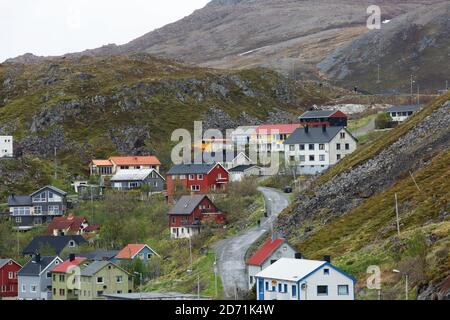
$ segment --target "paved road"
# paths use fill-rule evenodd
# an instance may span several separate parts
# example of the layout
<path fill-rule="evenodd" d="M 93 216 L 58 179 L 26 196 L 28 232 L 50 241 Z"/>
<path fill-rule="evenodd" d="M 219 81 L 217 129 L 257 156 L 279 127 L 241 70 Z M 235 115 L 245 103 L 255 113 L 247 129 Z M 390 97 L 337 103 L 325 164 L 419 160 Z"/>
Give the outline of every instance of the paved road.
<path fill-rule="evenodd" d="M 352 134 L 354 137 L 358 138 L 365 135 L 370 132 L 375 130 L 375 118 L 374 118 L 366 125 L 354 131 Z"/>
<path fill-rule="evenodd" d="M 270 230 L 279 213 L 285 209 L 289 204 L 289 200 L 287 195 L 277 190 L 273 189 L 261 187 L 257 189 L 264 194 L 268 217 L 261 222 L 261 227 L 254 227 L 243 232 L 233 237 L 221 241 L 216 245 L 217 265 L 218 271 L 221 277 L 226 298 L 234 298 L 236 293 L 236 287 L 239 296 L 243 297 L 240 293 L 248 291 L 246 274 L 245 269 L 245 255 L 247 251 L 251 246 L 265 231 Z"/>

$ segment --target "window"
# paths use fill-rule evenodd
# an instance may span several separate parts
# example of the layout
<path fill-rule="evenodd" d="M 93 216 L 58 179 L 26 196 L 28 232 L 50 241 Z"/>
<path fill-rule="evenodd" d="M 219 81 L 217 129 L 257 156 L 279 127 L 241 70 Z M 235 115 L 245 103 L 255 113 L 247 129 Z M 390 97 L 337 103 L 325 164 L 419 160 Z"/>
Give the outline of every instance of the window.
<path fill-rule="evenodd" d="M 53 288 L 53 295 L 56 295 L 56 288 Z"/>
<path fill-rule="evenodd" d="M 65 280 L 65 276 L 64 275 L 60 275 L 59 278 L 59 282 L 64 282 Z"/>
<path fill-rule="evenodd" d="M 325 161 L 325 155 L 319 155 L 319 161 Z"/>
<path fill-rule="evenodd" d="M 337 161 L 341 160 L 341 155 L 339 154 L 337 154 Z"/>
<path fill-rule="evenodd" d="M 340 134 L 340 138 L 343 139 L 345 139 L 346 135 L 345 132 L 341 132 Z"/>
<path fill-rule="evenodd" d="M 265 290 L 268 291 L 269 289 L 269 284 L 266 280 L 265 285 Z"/>
<path fill-rule="evenodd" d="M 69 247 L 71 248 L 75 247 L 75 241 L 71 240 L 70 242 L 69 240 Z"/>
<path fill-rule="evenodd" d="M 199 180 L 203 180 L 203 174 L 199 174 L 198 176 L 197 174 L 197 179 Z"/>
<path fill-rule="evenodd" d="M 153 254 L 148 253 L 147 255 L 147 259 L 150 259 L 152 255 Z"/>
<path fill-rule="evenodd" d="M 284 291 L 282 292 L 287 293 L 288 291 L 288 285 L 286 284 L 284 284 Z"/>
<path fill-rule="evenodd" d="M 305 150 L 305 145 L 304 144 L 300 144 L 300 150 Z"/>
<path fill-rule="evenodd" d="M 26 285 L 22 285 L 21 288 L 21 290 L 24 294 L 26 291 Z"/>
<path fill-rule="evenodd" d="M 54 281 L 56 281 L 56 275 L 54 273 L 52 279 Z"/>
<path fill-rule="evenodd" d="M 289 151 L 295 151 L 295 145 L 289 145 Z"/>
<path fill-rule="evenodd" d="M 191 188 L 192 191 L 200 191 L 200 186 L 198 185 L 192 185 Z"/>
<path fill-rule="evenodd" d="M 55 205 L 52 205 L 48 207 L 49 214 L 55 214 L 55 215 L 60 213 L 59 206 Z"/>
<path fill-rule="evenodd" d="M 297 295 L 297 287 L 296 285 L 292 285 L 292 290 L 291 288 L 292 292 L 292 297 L 296 297 Z"/>
<path fill-rule="evenodd" d="M 36 291 L 36 286 L 34 285 L 30 285 L 30 292 L 35 293 Z"/>
<path fill-rule="evenodd" d="M 309 157 L 309 161 L 315 161 L 315 156 L 314 155 L 310 155 Z"/>
<path fill-rule="evenodd" d="M 323 144 L 319 144 L 319 150 L 325 150 L 325 145 Z"/>
<path fill-rule="evenodd" d="M 300 155 L 299 160 L 300 158 L 300 162 L 305 162 L 305 155 Z"/>
<path fill-rule="evenodd" d="M 337 150 L 341 150 L 341 145 L 342 144 L 338 143 L 337 142 L 336 147 Z"/>
<path fill-rule="evenodd" d="M 34 206 L 34 214 L 38 215 L 42 214 L 42 206 Z"/>
<path fill-rule="evenodd" d="M 60 297 L 61 296 L 65 296 L 65 289 L 60 289 L 59 292 Z"/>
<path fill-rule="evenodd" d="M 185 180 L 186 179 L 186 175 L 180 175 L 180 180 Z"/>
<path fill-rule="evenodd" d="M 22 222 L 22 218 L 20 217 L 16 217 L 15 220 L 16 223 L 21 223 Z"/>
<path fill-rule="evenodd" d="M 103 277 L 97 277 L 96 282 L 98 284 L 103 284 L 104 282 Z"/>
<path fill-rule="evenodd" d="M 345 150 L 350 150 L 350 146 L 347 142 L 345 145 Z"/>
<path fill-rule="evenodd" d="M 46 277 L 48 278 L 52 278 L 52 276 L 50 272 L 47 272 Z"/>
<path fill-rule="evenodd" d="M 45 192 L 41 192 L 41 193 L 33 197 L 33 202 L 46 202 L 46 194 Z"/>
<path fill-rule="evenodd" d="M 320 296 L 324 296 L 328 295 L 328 286 L 324 285 L 321 285 L 317 286 L 317 295 Z"/>
<path fill-rule="evenodd" d="M 282 290 L 282 284 L 280 284 L 282 283 L 278 284 L 278 292 L 280 292 L 281 294 Z"/>
<path fill-rule="evenodd" d="M 13 272 L 8 272 L 8 279 L 13 279 Z"/>
<path fill-rule="evenodd" d="M 315 150 L 315 145 L 313 144 L 309 144 L 309 150 Z"/>
<path fill-rule="evenodd" d="M 250 284 L 254 284 L 253 283 L 254 279 L 253 281 L 253 276 L 250 276 Z"/>
<path fill-rule="evenodd" d="M 189 176 L 189 180 L 195 180 L 195 175 L 191 174 Z"/>
<path fill-rule="evenodd" d="M 338 285 L 338 295 L 349 295 L 349 286 L 347 285 Z"/>
<path fill-rule="evenodd" d="M 295 162 L 295 156 L 290 156 L 290 158 L 289 156 L 290 162 Z"/>
<path fill-rule="evenodd" d="M 122 294 L 122 290 L 117 290 L 117 292 L 116 290 L 117 294 Z"/>
<path fill-rule="evenodd" d="M 325 275 L 329 275 L 330 274 L 330 270 L 327 268 L 323 270 L 323 274 Z"/>
<path fill-rule="evenodd" d="M 392 112 L 391 115 L 392 117 L 396 117 L 397 113 L 396 112 Z"/>
<path fill-rule="evenodd" d="M 121 276 L 117 276 L 116 279 L 117 284 L 118 283 L 122 283 L 123 281 L 123 277 Z"/>

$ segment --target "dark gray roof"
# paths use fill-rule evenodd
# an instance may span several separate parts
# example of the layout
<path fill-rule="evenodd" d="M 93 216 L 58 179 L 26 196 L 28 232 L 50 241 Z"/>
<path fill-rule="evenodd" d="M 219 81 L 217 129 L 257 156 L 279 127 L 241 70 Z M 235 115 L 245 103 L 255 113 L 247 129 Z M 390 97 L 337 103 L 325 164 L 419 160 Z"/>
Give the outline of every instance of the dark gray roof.
<path fill-rule="evenodd" d="M 35 261 L 35 257 L 32 258 L 18 273 L 19 276 L 39 276 L 41 272 L 47 268 L 57 257 L 58 256 L 43 256 L 45 257 L 41 257 L 39 264 Z"/>
<path fill-rule="evenodd" d="M 199 204 L 206 196 L 204 195 L 194 195 L 192 196 L 182 196 L 178 201 L 173 208 L 169 210 L 169 214 L 172 215 L 190 215 Z"/>
<path fill-rule="evenodd" d="M 259 168 L 258 166 L 250 164 L 251 165 L 240 165 L 233 168 L 228 171 L 232 172 L 244 172 L 249 169 L 254 167 Z"/>
<path fill-rule="evenodd" d="M 62 195 L 66 195 L 68 194 L 64 191 L 53 186 L 48 185 L 48 186 L 43 187 L 40 189 L 32 193 L 31 196 L 35 195 L 36 194 L 45 189 L 50 189 L 55 192 Z"/>
<path fill-rule="evenodd" d="M 46 245 L 50 246 L 54 249 L 56 254 L 60 254 L 63 249 L 68 245 L 69 241 L 74 240 L 78 245 L 83 244 L 88 242 L 81 236 L 79 235 L 75 235 L 71 236 L 38 236 L 34 238 L 27 246 L 23 251 L 23 254 L 33 254 L 39 251 L 40 246 L 46 246 Z"/>
<path fill-rule="evenodd" d="M 119 250 L 98 250 L 84 254 L 78 254 L 76 255 L 80 257 L 84 257 L 88 260 L 95 261 L 101 261 L 105 260 L 105 261 L 113 259 L 117 254 L 118 254 Z"/>
<path fill-rule="evenodd" d="M 300 119 L 307 119 L 312 118 L 312 119 L 316 118 L 320 118 L 329 117 L 336 112 L 338 112 L 335 110 L 315 110 L 311 111 L 308 111 L 302 114 L 299 118 Z"/>
<path fill-rule="evenodd" d="M 32 206 L 32 200 L 30 196 L 22 195 L 10 195 L 8 198 L 8 206 L 12 207 L 17 206 Z"/>
<path fill-rule="evenodd" d="M 314 127 L 308 129 L 308 133 L 305 132 L 305 128 L 298 128 L 289 136 L 285 142 L 285 144 L 289 145 L 294 144 L 319 143 L 326 143 L 331 141 L 344 127 L 327 127 L 325 132 L 322 127 Z"/>
<path fill-rule="evenodd" d="M 171 168 L 167 173 L 169 175 L 178 175 L 197 174 L 206 174 L 213 169 L 216 165 L 217 164 L 182 164 L 180 165 L 176 165 Z"/>
<path fill-rule="evenodd" d="M 416 105 L 401 105 L 399 106 L 393 106 L 387 109 L 387 112 L 406 112 L 410 111 L 415 112 L 420 110 L 421 108 L 420 106 Z"/>
<path fill-rule="evenodd" d="M 109 261 L 94 261 L 84 268 L 81 272 L 81 276 L 92 276 L 109 264 L 113 264 Z"/>

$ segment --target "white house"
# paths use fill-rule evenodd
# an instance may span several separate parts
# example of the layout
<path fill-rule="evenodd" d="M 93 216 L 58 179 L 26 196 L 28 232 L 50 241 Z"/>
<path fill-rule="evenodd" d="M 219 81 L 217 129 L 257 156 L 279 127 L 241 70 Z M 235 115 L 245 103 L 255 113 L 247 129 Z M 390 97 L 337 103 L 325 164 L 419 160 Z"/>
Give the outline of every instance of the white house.
<path fill-rule="evenodd" d="M 9 157 L 9 158 L 13 157 L 13 137 L 11 136 L 0 136 L 0 158 L 5 157 Z"/>
<path fill-rule="evenodd" d="M 258 126 L 239 126 L 232 132 L 231 137 L 233 143 L 237 145 L 246 145 L 250 144 L 250 139 L 251 141 L 252 137 L 256 135 L 256 130 Z"/>
<path fill-rule="evenodd" d="M 394 122 L 403 122 L 405 121 L 415 113 L 421 110 L 420 106 L 416 105 L 403 105 L 401 106 L 394 106 L 386 110 L 386 111 L 390 116 Z"/>
<path fill-rule="evenodd" d="M 357 141 L 345 127 L 331 127 L 325 126 L 312 128 L 307 126 L 306 127 L 297 129 L 289 136 L 285 142 L 285 162 L 287 166 L 295 166 L 299 174 L 314 174 L 319 173 L 334 165 L 342 159 L 356 150 L 357 146 Z"/>
<path fill-rule="evenodd" d="M 196 159 L 195 162 L 199 163 L 201 162 L 209 164 L 217 163 L 221 164 L 224 168 L 228 170 L 238 166 L 254 164 L 254 162 L 244 151 L 232 150 L 223 150 L 216 152 L 205 152 L 207 151 L 202 152 L 202 159 Z"/>
<path fill-rule="evenodd" d="M 266 241 L 262 247 L 249 258 L 246 262 L 246 268 L 247 272 L 249 289 L 251 289 L 255 284 L 255 275 L 275 262 L 281 258 L 295 258 L 296 252 L 287 242 L 284 238 L 278 238 L 274 239 L 271 237 Z"/>
<path fill-rule="evenodd" d="M 269 153 L 276 152 L 285 152 L 284 144 L 286 140 L 295 130 L 301 126 L 301 124 L 268 124 L 266 125 L 262 125 L 257 127 L 256 132 L 256 137 L 251 138 L 253 144 L 255 140 L 258 147 L 259 152 L 265 152 Z"/>
<path fill-rule="evenodd" d="M 354 286 L 357 279 L 346 273 L 327 261 L 322 261 L 299 259 L 282 258 L 277 261 L 260 272 L 255 276 L 257 285 L 256 290 L 258 300 L 355 300 Z"/>
<path fill-rule="evenodd" d="M 239 165 L 230 169 L 229 171 L 230 173 L 230 177 L 232 182 L 237 182 L 242 181 L 245 177 L 256 176 L 261 176 L 263 173 L 263 169 L 260 167 L 255 165 L 249 164 L 247 165 Z"/>

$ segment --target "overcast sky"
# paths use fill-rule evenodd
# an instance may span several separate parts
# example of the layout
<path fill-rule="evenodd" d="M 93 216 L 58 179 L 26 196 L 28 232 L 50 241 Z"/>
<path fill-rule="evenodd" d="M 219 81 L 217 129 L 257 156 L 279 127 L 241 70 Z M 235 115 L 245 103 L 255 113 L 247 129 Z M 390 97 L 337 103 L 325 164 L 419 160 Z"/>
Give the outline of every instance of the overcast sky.
<path fill-rule="evenodd" d="M 0 63 L 6 59 L 30 52 L 37 55 L 60 55 L 65 53 L 81 51 L 98 47 L 108 43 L 124 44 L 150 31 L 180 19 L 190 14 L 195 10 L 203 7 L 211 0 L 0 0 Z"/>

